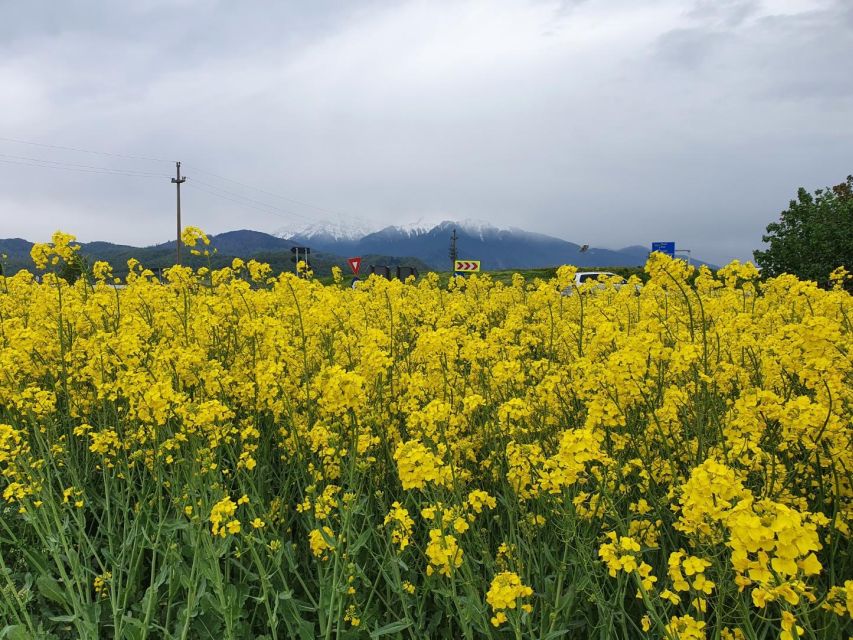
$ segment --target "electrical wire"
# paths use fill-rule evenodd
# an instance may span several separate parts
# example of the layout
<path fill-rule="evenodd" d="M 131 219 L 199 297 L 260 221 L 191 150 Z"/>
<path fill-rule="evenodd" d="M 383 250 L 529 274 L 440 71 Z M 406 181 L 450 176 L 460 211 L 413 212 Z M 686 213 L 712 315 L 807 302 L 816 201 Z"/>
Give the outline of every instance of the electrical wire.
<path fill-rule="evenodd" d="M 172 163 L 175 161 L 152 157 L 113 153 L 73 147 L 35 142 L 20 139 L 0 137 L 0 141 L 15 143 L 39 147 L 63 150 L 84 153 L 120 158 L 158 162 L 167 162 Z"/>
<path fill-rule="evenodd" d="M 239 186 L 271 196 L 292 203 L 308 207 L 317 211 L 348 219 L 355 220 L 372 228 L 376 224 L 372 221 L 357 215 L 340 211 L 330 209 L 292 198 L 273 192 L 238 181 L 200 168 L 195 165 L 188 165 L 184 164 L 183 166 L 193 172 L 199 172 Z"/>
<path fill-rule="evenodd" d="M 162 178 L 169 178 L 170 176 L 163 174 L 133 169 L 117 169 L 110 167 L 105 167 L 59 161 L 48 160 L 44 159 L 0 153 L 0 157 L 16 160 L 20 160 L 49 165 L 57 165 L 51 168 L 76 168 L 96 170 L 108 172 L 115 172 L 132 173 L 142 176 L 146 176 Z"/>
<path fill-rule="evenodd" d="M 36 168 L 43 168 L 70 171 L 89 174 L 164 179 L 171 179 L 169 175 L 159 174 L 148 172 L 126 171 L 111 168 L 60 162 L 5 154 L 0 154 L 0 163 Z M 313 218 L 280 208 L 204 181 L 193 178 L 184 183 L 184 188 L 188 187 L 218 198 L 229 201 L 254 210 L 276 216 L 292 222 L 296 219 L 313 223 Z"/>
<path fill-rule="evenodd" d="M 238 185 L 251 190 L 257 191 L 276 198 L 311 208 L 319 211 L 336 215 L 341 215 L 340 212 L 329 209 L 299 200 L 291 198 L 272 192 L 223 176 L 202 169 L 194 165 L 183 165 L 192 171 L 198 172 Z"/>
<path fill-rule="evenodd" d="M 0 153 L 0 162 L 25 166 L 58 169 L 97 174 L 143 177 L 170 178 L 172 176 L 133 169 L 118 169 L 5 154 Z M 220 180 L 288 202 L 309 208 L 321 212 L 358 221 L 372 227 L 373 222 L 359 216 L 338 211 L 286 196 L 241 182 L 206 170 L 194 165 L 184 165 L 185 169 L 207 175 Z M 221 193 L 210 194 L 259 210 L 276 213 L 291 219 L 297 218 L 311 222 L 316 220 L 311 217 L 295 213 L 269 204 L 223 187 L 204 182 L 196 178 L 191 182 L 204 185 Z M 114 153 L 76 147 L 44 143 L 0 136 L 0 141 L 49 149 L 61 150 L 117 158 L 155 162 L 174 162 L 161 158 L 137 155 Z M 251 205 L 260 205 L 263 209 Z"/>
<path fill-rule="evenodd" d="M 133 177 L 152 178 L 161 179 L 170 177 L 153 174 L 124 172 L 119 170 L 98 170 L 82 168 L 61 166 L 57 166 L 46 164 L 35 164 L 28 162 L 0 158 L 0 162 L 10 164 L 29 167 L 40 168 L 55 169 L 82 173 L 102 175 L 117 175 Z"/>
<path fill-rule="evenodd" d="M 308 216 L 296 213 L 291 211 L 241 194 L 198 179 L 194 177 L 189 181 L 195 184 L 199 184 L 247 202 L 262 206 L 273 210 L 282 212 L 288 215 L 311 221 L 313 219 Z"/>
<path fill-rule="evenodd" d="M 199 185 L 198 181 L 188 179 L 184 186 L 188 186 L 194 189 L 222 199 L 230 201 L 255 210 L 277 216 L 291 221 L 295 217 L 301 218 L 310 221 L 311 219 L 304 216 L 262 203 L 259 203 L 263 206 L 257 206 L 245 200 L 232 197 L 213 190 Z"/>

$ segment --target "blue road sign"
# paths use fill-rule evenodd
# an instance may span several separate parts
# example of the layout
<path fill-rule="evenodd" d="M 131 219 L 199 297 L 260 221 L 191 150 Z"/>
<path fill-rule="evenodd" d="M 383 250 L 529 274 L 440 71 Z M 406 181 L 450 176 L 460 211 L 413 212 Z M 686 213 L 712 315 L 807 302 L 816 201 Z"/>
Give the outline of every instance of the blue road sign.
<path fill-rule="evenodd" d="M 672 258 L 676 257 L 675 256 L 675 242 L 652 242 L 652 252 L 660 252 L 668 255 Z"/>

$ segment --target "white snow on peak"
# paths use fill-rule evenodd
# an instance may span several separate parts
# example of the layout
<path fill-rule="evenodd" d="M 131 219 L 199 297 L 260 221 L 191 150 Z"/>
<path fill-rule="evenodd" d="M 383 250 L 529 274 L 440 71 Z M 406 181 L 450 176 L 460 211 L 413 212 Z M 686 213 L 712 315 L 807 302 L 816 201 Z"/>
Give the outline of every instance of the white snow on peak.
<path fill-rule="evenodd" d="M 321 237 L 328 240 L 339 241 L 356 241 L 379 229 L 380 225 L 371 226 L 367 224 L 345 220 L 330 221 L 326 220 L 321 220 L 292 230 L 282 230 L 276 235 L 287 240 L 298 238 L 308 240 Z M 437 228 L 448 229 L 453 227 L 484 240 L 484 235 L 502 230 L 490 222 L 476 219 L 450 220 L 446 219 L 421 217 L 416 220 L 408 223 L 383 227 L 405 237 L 414 237 L 426 234 Z"/>
<path fill-rule="evenodd" d="M 459 227 L 463 229 L 470 234 L 479 236 L 482 241 L 486 232 L 496 232 L 502 230 L 493 224 L 487 221 L 468 218 L 458 223 Z"/>
<path fill-rule="evenodd" d="M 480 240 L 485 240 L 484 236 L 488 233 L 493 234 L 503 230 L 489 222 L 481 220 L 468 218 L 461 220 L 445 220 L 436 226 L 445 231 L 454 227 L 471 235 L 479 237 Z"/>
<path fill-rule="evenodd" d="M 307 239 L 321 237 L 338 241 L 357 241 L 377 228 L 366 223 L 340 220 L 334 221 L 320 220 L 292 230 L 283 230 L 277 235 L 287 240 L 297 237 Z"/>
<path fill-rule="evenodd" d="M 408 237 L 426 234 L 436 229 L 446 230 L 455 227 L 472 235 L 479 236 L 482 240 L 486 232 L 496 232 L 501 229 L 486 221 L 473 219 L 455 220 L 443 219 L 438 221 L 434 218 L 430 220 L 422 217 L 415 221 L 410 223 L 391 226 L 387 228 Z"/>
<path fill-rule="evenodd" d="M 429 232 L 436 226 L 436 222 L 430 222 L 424 218 L 421 217 L 412 222 L 400 225 L 393 225 L 393 228 L 402 234 L 408 236 L 412 236 L 421 235 Z"/>

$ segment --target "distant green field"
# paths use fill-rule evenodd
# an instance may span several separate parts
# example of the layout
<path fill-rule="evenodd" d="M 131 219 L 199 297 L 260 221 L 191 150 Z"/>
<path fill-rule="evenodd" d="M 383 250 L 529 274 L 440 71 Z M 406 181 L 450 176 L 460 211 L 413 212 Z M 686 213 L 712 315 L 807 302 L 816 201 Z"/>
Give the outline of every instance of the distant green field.
<path fill-rule="evenodd" d="M 556 276 L 557 267 L 547 267 L 549 268 L 526 269 L 515 269 L 488 271 L 481 272 L 477 275 L 490 277 L 494 281 L 511 284 L 514 275 L 519 274 L 524 277 L 526 282 L 532 282 L 537 279 L 548 280 Z M 636 274 L 644 282 L 648 277 L 641 267 L 586 267 L 578 270 L 583 271 L 608 271 L 622 276 L 626 278 Z M 446 284 L 451 276 L 449 271 L 438 272 L 441 284 Z M 331 276 L 320 275 L 316 279 L 325 284 L 333 284 Z M 345 282 L 349 283 L 352 279 L 352 274 L 344 274 Z M 421 272 L 420 279 L 424 276 L 425 272 Z M 361 279 L 367 278 L 362 274 Z"/>

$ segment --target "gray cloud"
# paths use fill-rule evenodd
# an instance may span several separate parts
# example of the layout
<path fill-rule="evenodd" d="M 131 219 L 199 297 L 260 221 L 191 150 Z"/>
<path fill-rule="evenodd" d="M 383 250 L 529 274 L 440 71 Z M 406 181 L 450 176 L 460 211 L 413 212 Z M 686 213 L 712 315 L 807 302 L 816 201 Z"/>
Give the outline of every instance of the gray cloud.
<path fill-rule="evenodd" d="M 853 14 L 845 1 L 784 0 L 753 2 L 607 1 L 392 2 L 232 3 L 201 0 L 135 2 L 0 2 L 0 136 L 142 156 L 182 160 L 190 178 L 184 199 L 186 220 L 213 232 L 243 227 L 272 231 L 331 216 L 379 225 L 429 219 L 474 217 L 556 235 L 578 242 L 611 247 L 671 239 L 712 261 L 749 257 L 763 230 L 801 185 L 811 189 L 837 182 L 853 170 L 853 98 L 847 65 L 853 50 Z M 169 180 L 53 170 L 0 162 L 1 235 L 44 239 L 57 227 L 81 237 L 145 244 L 172 236 L 174 192 Z M 0 142 L 0 153 L 169 175 L 171 164 L 81 154 Z M 266 212 L 231 202 L 223 188 L 277 207 Z M 289 197 L 286 201 L 221 180 L 201 169 Z"/>
<path fill-rule="evenodd" d="M 761 9 L 762 3 L 757 0 L 696 0 L 693 6 L 688 12 L 690 18 L 710 24 L 716 24 L 723 27 L 731 28 L 739 26 L 749 18 L 757 14 Z"/>

